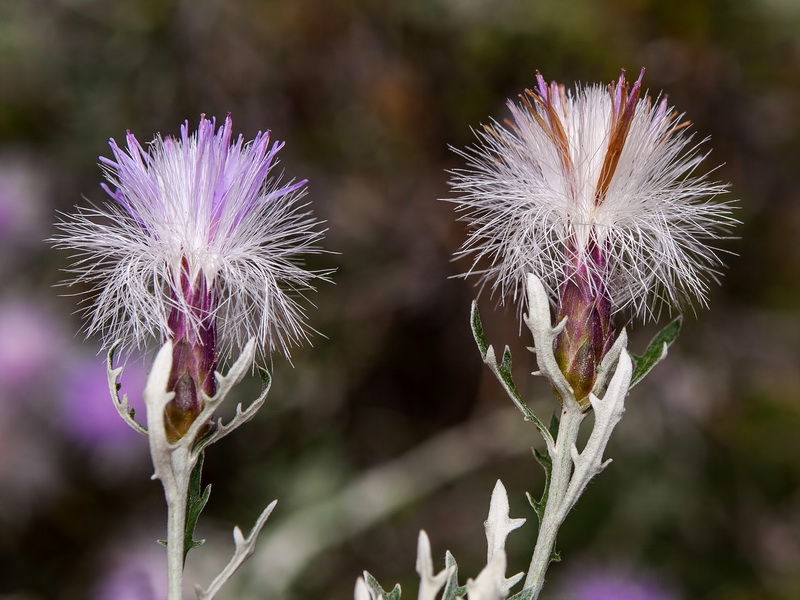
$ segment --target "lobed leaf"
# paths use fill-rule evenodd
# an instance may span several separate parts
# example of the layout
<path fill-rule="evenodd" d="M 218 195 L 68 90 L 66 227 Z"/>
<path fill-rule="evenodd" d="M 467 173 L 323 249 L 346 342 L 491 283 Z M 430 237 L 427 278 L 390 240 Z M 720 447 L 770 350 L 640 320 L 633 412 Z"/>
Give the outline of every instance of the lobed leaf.
<path fill-rule="evenodd" d="M 541 499 L 538 501 L 533 498 L 530 493 L 526 493 L 529 502 L 536 513 L 540 526 L 541 526 L 544 517 L 544 513 L 548 500 L 550 483 L 552 471 L 552 459 L 548 454 L 541 452 L 536 448 L 533 451 L 536 459 L 543 468 L 545 472 L 545 481 Z"/>
<path fill-rule="evenodd" d="M 517 407 L 523 414 L 525 420 L 533 422 L 545 439 L 546 443 L 550 447 L 552 439 L 543 423 L 529 408 L 523 400 L 513 380 L 512 373 L 512 358 L 510 350 L 506 345 L 500 365 L 496 363 L 493 350 L 486 341 L 476 302 L 473 300 L 470 320 L 474 338 L 481 354 L 483 361 L 487 364 L 503 386 L 506 392 Z"/>
<path fill-rule="evenodd" d="M 363 572 L 364 579 L 374 598 L 382 597 L 385 600 L 400 600 L 401 596 L 401 588 L 399 584 L 395 585 L 390 592 L 386 592 L 372 575 L 366 571 Z"/>

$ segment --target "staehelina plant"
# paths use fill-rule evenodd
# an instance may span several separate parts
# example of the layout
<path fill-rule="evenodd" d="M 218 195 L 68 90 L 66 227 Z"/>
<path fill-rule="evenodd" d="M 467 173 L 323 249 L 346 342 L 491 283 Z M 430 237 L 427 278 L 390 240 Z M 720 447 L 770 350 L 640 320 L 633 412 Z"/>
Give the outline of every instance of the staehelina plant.
<path fill-rule="evenodd" d="M 668 104 L 666 97 L 652 98 L 641 90 L 644 68 L 632 86 L 623 74 L 609 86 L 578 86 L 572 91 L 537 74 L 535 88 L 522 93 L 518 103 L 509 101 L 510 118 L 501 123 L 493 121 L 477 132 L 478 144 L 459 153 L 468 166 L 453 172 L 451 182 L 459 215 L 471 231 L 457 256 L 471 258 L 472 266 L 464 276 L 476 276 L 503 300 L 512 299 L 532 337 L 538 372 L 550 383 L 558 408 L 549 425 L 535 415 L 519 393 L 511 375 L 511 354 L 507 346 L 500 357 L 487 342 L 475 302 L 469 320 L 480 355 L 519 411 L 540 432 L 544 445 L 534 453 L 545 471 L 545 485 L 539 500 L 527 495 L 539 525 L 528 571 L 506 579 L 505 538 L 525 520 L 509 518 L 506 490 L 499 481 L 493 493 L 486 531 L 488 544 L 487 567 L 460 587 L 455 559 L 448 551 L 444 570 L 434 575 L 427 536 L 421 533 L 416 567 L 421 578 L 419 600 L 502 600 L 520 580 L 523 588 L 510 597 L 514 600 L 535 600 L 541 593 L 549 563 L 560 558 L 555 546 L 559 529 L 592 478 L 611 462 L 603 457 L 612 432 L 623 415 L 627 394 L 663 358 L 679 333 L 681 318 L 674 319 L 656 336 L 640 357 L 629 352 L 626 330 L 615 325 L 621 314 L 651 320 L 693 301 L 705 306 L 710 283 L 717 281 L 722 266 L 718 244 L 735 224 L 731 203 L 715 199 L 727 186 L 714 182 L 699 168 L 707 154 L 687 131 L 689 123 Z M 399 586 L 386 593 L 367 572 L 356 585 L 355 600 L 398 600 Z M 577 438 L 588 414 L 595 416 L 586 444 L 579 450 Z"/>
<path fill-rule="evenodd" d="M 233 135 L 230 115 L 220 127 L 203 115 L 194 133 L 185 122 L 178 138 L 158 136 L 144 148 L 129 131 L 124 150 L 111 140 L 113 159 L 100 158 L 108 183 L 102 185 L 111 201 L 63 216 L 53 245 L 73 252 L 71 285 L 86 285 L 91 293 L 86 309 L 88 334 L 101 334 L 108 352 L 108 383 L 117 412 L 134 430 L 148 437 L 155 478 L 161 481 L 167 504 L 168 600 L 183 600 L 183 568 L 187 552 L 203 543 L 194 539 L 195 526 L 211 491 L 200 483 L 205 450 L 253 417 L 266 400 L 271 378 L 263 366 L 272 351 L 288 353 L 291 346 L 309 337 L 300 299 L 325 273 L 306 270 L 302 259 L 317 251 L 322 233 L 304 201 L 306 180 L 283 183 L 271 175 L 283 142 L 271 142 L 270 133 L 259 133 L 251 143 Z M 146 423 L 140 423 L 126 397 L 118 397 L 120 368 L 114 366 L 114 351 L 146 346 L 151 341 L 160 343 L 144 392 Z M 234 528 L 235 551 L 228 564 L 206 587 L 196 586 L 199 600 L 211 600 L 254 550 L 257 536 L 275 506 L 274 500 L 261 514 L 248 536 Z M 240 403 L 230 421 L 215 420 L 215 412 L 247 372 L 257 367 L 264 381 L 263 392 L 245 408 Z M 225 376 L 219 370 L 222 362 L 232 363 Z"/>

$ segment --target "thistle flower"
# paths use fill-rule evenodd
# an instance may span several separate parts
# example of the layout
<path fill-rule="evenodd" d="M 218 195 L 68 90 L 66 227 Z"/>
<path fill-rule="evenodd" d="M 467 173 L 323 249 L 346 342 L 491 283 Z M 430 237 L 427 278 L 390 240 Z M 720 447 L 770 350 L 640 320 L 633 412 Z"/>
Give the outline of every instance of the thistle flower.
<path fill-rule="evenodd" d="M 113 201 L 69 215 L 58 225 L 62 233 L 53 239 L 55 246 L 76 251 L 73 283 L 87 283 L 97 296 L 87 310 L 89 334 L 100 333 L 107 346 L 119 340 L 129 346 L 141 346 L 151 339 L 173 342 L 173 368 L 168 387 L 177 393 L 166 419 L 174 429 L 173 438 L 182 435 L 202 406 L 200 391 L 212 396 L 215 391 L 214 371 L 219 356 L 225 356 L 254 337 L 264 353 L 278 349 L 288 354 L 289 346 L 307 338 L 303 310 L 294 297 L 311 288 L 311 282 L 323 274 L 304 269 L 300 260 L 314 251 L 322 233 L 314 229 L 317 222 L 299 201 L 305 194 L 305 180 L 283 184 L 269 176 L 283 143 L 270 143 L 270 134 L 259 132 L 253 142 L 245 143 L 241 135 L 232 142 L 232 123 L 229 115 L 221 128 L 202 116 L 196 132 L 190 133 L 188 122 L 181 126 L 180 139 L 157 136 L 146 150 L 129 131 L 124 150 L 111 140 L 113 159 L 100 158 L 108 183 L 102 186 Z"/>
<path fill-rule="evenodd" d="M 473 257 L 473 264 L 467 275 L 477 274 L 503 297 L 521 294 L 528 272 L 541 279 L 552 299 L 558 301 L 558 320 L 568 316 L 567 326 L 556 341 L 556 356 L 578 399 L 587 396 L 593 384 L 595 368 L 613 342 L 612 315 L 624 308 L 643 318 L 655 317 L 664 304 L 675 308 L 695 297 L 704 306 L 711 280 L 717 280 L 721 262 L 714 244 L 734 223 L 730 204 L 709 199 L 727 188 L 696 172 L 706 155 L 685 131 L 687 125 L 664 98 L 640 97 L 643 72 L 631 87 L 623 74 L 605 89 L 600 85 L 579 87 L 573 92 L 554 82 L 548 84 L 538 72 L 536 90 L 526 90 L 519 104 L 508 101 L 511 117 L 504 126 L 494 121 L 477 134 L 479 144 L 459 154 L 466 158 L 469 168 L 454 171 L 450 185 L 461 195 L 456 201 L 472 231 L 457 255 Z"/>

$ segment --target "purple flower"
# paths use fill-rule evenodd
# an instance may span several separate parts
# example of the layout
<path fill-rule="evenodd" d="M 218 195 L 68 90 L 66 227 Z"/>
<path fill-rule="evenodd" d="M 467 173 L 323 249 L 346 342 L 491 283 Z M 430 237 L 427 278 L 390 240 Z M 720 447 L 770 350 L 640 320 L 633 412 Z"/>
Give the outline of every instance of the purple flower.
<path fill-rule="evenodd" d="M 283 142 L 270 143 L 270 133 L 259 133 L 251 143 L 245 143 L 241 135 L 232 142 L 232 122 L 229 116 L 217 131 L 215 120 L 201 119 L 196 132 L 190 134 L 188 122 L 181 126 L 180 139 L 157 136 L 145 150 L 129 131 L 124 150 L 111 140 L 113 159 L 100 158 L 110 185 L 102 185 L 114 201 L 66 216 L 59 226 L 63 233 L 54 239 L 56 246 L 76 251 L 75 282 L 88 282 L 98 294 L 89 310 L 89 333 L 101 332 L 107 345 L 121 339 L 130 344 L 142 344 L 153 338 L 163 340 L 176 335 L 170 317 L 179 310 L 190 336 L 197 339 L 215 322 L 219 345 L 225 354 L 254 336 L 264 347 L 286 351 L 291 344 L 307 337 L 303 311 L 292 294 L 306 289 L 318 275 L 301 267 L 303 255 L 316 252 L 321 233 L 314 230 L 317 221 L 298 203 L 305 194 L 305 180 L 284 185 L 269 177 Z"/>
<path fill-rule="evenodd" d="M 322 232 L 315 229 L 317 222 L 300 202 L 305 193 L 305 180 L 282 185 L 269 177 L 283 143 L 270 143 L 270 133 L 258 133 L 253 142 L 245 143 L 241 135 L 233 141 L 230 116 L 218 130 L 215 121 L 202 118 L 195 133 L 184 123 L 179 138 L 157 136 L 146 150 L 129 131 L 124 150 L 111 140 L 113 159 L 100 158 L 109 184 L 102 185 L 114 202 L 65 216 L 53 244 L 75 251 L 74 283 L 87 283 L 96 295 L 88 309 L 88 334 L 101 333 L 106 346 L 120 340 L 129 347 L 142 345 L 150 339 L 173 341 L 173 366 L 168 388 L 177 395 L 167 408 L 167 430 L 172 440 L 182 436 L 201 410 L 203 394 L 215 394 L 214 373 L 219 356 L 227 356 L 254 337 L 263 356 L 276 348 L 288 354 L 290 346 L 307 338 L 304 311 L 296 299 L 324 274 L 303 268 L 302 258 L 317 251 Z"/>

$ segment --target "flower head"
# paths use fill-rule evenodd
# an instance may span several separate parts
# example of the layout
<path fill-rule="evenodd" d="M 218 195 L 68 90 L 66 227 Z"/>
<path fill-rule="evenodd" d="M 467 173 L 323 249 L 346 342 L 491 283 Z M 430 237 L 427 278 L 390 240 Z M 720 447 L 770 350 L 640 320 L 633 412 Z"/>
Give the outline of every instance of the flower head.
<path fill-rule="evenodd" d="M 673 307 L 694 296 L 705 303 L 709 279 L 716 279 L 721 263 L 713 244 L 734 222 L 729 203 L 717 203 L 708 198 L 724 191 L 726 187 L 695 173 L 704 156 L 685 132 L 686 125 L 664 99 L 640 98 L 643 69 L 637 81 L 630 87 L 623 74 L 605 90 L 600 86 L 580 87 L 573 93 L 554 82 L 548 84 L 538 73 L 536 90 L 526 90 L 519 104 L 508 102 L 512 117 L 504 126 L 494 122 L 478 134 L 480 144 L 463 154 L 470 168 L 455 171 L 451 184 L 461 195 L 457 202 L 472 230 L 459 254 L 473 256 L 472 273 L 481 274 L 502 296 L 519 294 L 529 273 L 537 276 L 558 306 L 557 322 L 567 321 L 554 344 L 555 356 L 580 405 L 587 409 L 600 363 L 616 337 L 611 316 L 624 307 L 645 318 L 657 314 L 663 303 Z"/>
<path fill-rule="evenodd" d="M 705 304 L 709 280 L 716 279 L 721 263 L 713 244 L 733 223 L 730 205 L 708 199 L 726 189 L 696 172 L 705 155 L 685 132 L 686 125 L 664 97 L 654 100 L 640 95 L 643 72 L 631 87 L 623 74 L 606 88 L 599 85 L 579 87 L 573 92 L 538 75 L 536 90 L 526 90 L 519 104 L 508 102 L 511 116 L 504 126 L 494 121 L 478 133 L 479 145 L 462 153 L 470 168 L 455 171 L 451 183 L 472 232 L 459 253 L 474 257 L 470 274 L 478 274 L 503 296 L 520 294 L 528 272 L 542 280 L 554 300 L 561 295 L 566 280 L 578 285 L 580 293 L 595 296 L 610 304 L 611 312 L 627 308 L 643 318 L 655 315 L 662 300 L 674 307 L 693 297 Z"/>
<path fill-rule="evenodd" d="M 54 239 L 58 246 L 77 251 L 75 282 L 88 282 L 98 294 L 89 310 L 88 333 L 101 333 L 106 344 L 119 340 L 142 346 L 152 337 L 164 338 L 188 328 L 201 329 L 210 318 L 216 323 L 219 349 L 225 354 L 254 336 L 266 349 L 287 351 L 291 344 L 307 338 L 303 310 L 293 295 L 307 289 L 318 274 L 304 269 L 299 261 L 307 254 L 316 252 L 321 233 L 315 230 L 316 221 L 298 202 L 305 194 L 305 180 L 284 185 L 269 177 L 282 142 L 270 143 L 270 132 L 260 133 L 247 144 L 241 135 L 232 142 L 232 122 L 229 116 L 217 131 L 215 119 L 201 118 L 197 131 L 190 133 L 188 123 L 182 124 L 180 138 L 157 136 L 146 150 L 128 131 L 125 150 L 110 140 L 114 160 L 100 157 L 109 185 L 102 185 L 114 202 L 78 211 L 59 224 L 63 234 Z"/>
<path fill-rule="evenodd" d="M 212 396 L 215 391 L 214 371 L 218 360 L 254 337 L 264 354 L 277 348 L 287 353 L 291 345 L 307 338 L 303 310 L 296 299 L 322 274 L 304 269 L 300 259 L 314 251 L 322 233 L 315 229 L 317 222 L 300 202 L 305 193 L 306 180 L 284 184 L 269 177 L 283 143 L 270 143 L 270 133 L 260 133 L 247 144 L 241 135 L 233 140 L 230 116 L 218 130 L 214 119 L 201 118 L 197 131 L 190 133 L 188 123 L 182 124 L 180 138 L 157 136 L 146 150 L 129 131 L 124 150 L 111 140 L 113 159 L 100 158 L 109 185 L 102 185 L 113 201 L 66 216 L 59 226 L 62 233 L 54 238 L 54 245 L 76 251 L 74 282 L 87 283 L 97 293 L 88 310 L 88 333 L 101 333 L 106 346 L 120 339 L 129 346 L 141 346 L 152 338 L 173 343 L 173 367 L 168 388 L 177 394 L 168 411 L 168 422 L 184 421 L 177 434 L 194 419 L 202 404 L 200 391 Z"/>

